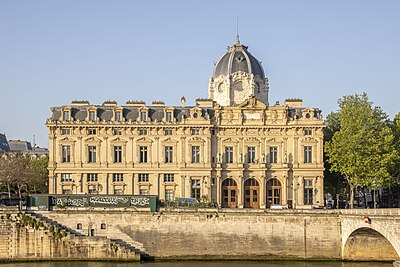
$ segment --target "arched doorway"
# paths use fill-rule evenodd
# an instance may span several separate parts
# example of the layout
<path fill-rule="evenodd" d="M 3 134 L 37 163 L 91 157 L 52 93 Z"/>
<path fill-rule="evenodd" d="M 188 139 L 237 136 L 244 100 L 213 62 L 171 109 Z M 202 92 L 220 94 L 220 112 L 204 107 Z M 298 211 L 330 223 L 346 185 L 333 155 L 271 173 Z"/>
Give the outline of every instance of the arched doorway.
<path fill-rule="evenodd" d="M 343 254 L 343 259 L 356 260 L 379 260 L 386 261 L 399 260 L 399 256 L 390 242 L 381 234 L 375 230 L 368 227 L 363 227 L 358 229 L 351 233 L 346 242 L 344 247 Z"/>
<path fill-rule="evenodd" d="M 273 205 L 281 205 L 281 199 L 282 187 L 280 181 L 277 179 L 274 178 L 267 181 L 267 207 L 269 208 Z"/>
<path fill-rule="evenodd" d="M 237 194 L 238 196 L 237 184 L 234 180 L 229 178 L 230 179 L 225 179 L 222 184 L 222 207 L 233 208 L 237 208 Z"/>
<path fill-rule="evenodd" d="M 258 208 L 260 207 L 259 202 L 259 185 L 258 181 L 252 178 L 251 179 L 247 179 L 244 184 L 245 199 L 244 203 L 244 207 L 247 208 Z"/>

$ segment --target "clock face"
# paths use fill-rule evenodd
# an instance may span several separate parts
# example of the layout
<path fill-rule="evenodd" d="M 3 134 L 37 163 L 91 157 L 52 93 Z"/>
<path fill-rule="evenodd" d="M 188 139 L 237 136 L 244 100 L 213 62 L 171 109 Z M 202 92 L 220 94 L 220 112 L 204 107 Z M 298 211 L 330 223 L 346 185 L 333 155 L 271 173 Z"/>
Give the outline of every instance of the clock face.
<path fill-rule="evenodd" d="M 221 93 L 224 91 L 224 84 L 222 83 L 220 84 L 219 84 L 218 88 L 218 92 Z"/>
<path fill-rule="evenodd" d="M 239 81 L 235 83 L 235 90 L 238 91 L 243 91 L 243 83 L 240 81 Z"/>

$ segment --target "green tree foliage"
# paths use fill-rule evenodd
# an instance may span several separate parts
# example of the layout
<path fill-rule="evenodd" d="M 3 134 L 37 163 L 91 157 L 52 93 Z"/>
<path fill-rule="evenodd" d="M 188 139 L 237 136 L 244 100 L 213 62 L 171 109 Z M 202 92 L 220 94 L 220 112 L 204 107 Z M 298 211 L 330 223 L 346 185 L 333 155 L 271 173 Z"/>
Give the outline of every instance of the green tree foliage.
<path fill-rule="evenodd" d="M 345 177 L 341 174 L 335 171 L 331 171 L 331 165 L 328 160 L 328 156 L 327 153 L 324 153 L 324 164 L 325 168 L 324 175 L 325 179 L 324 180 L 325 192 L 331 193 L 334 199 L 337 195 L 341 196 L 346 195 L 346 186 Z M 326 143 L 331 141 L 334 135 L 334 133 L 340 130 L 339 113 L 330 113 L 327 117 L 325 121 L 324 136 L 324 142 Z"/>
<path fill-rule="evenodd" d="M 328 163 L 331 164 L 330 170 L 342 174 L 345 178 L 350 187 L 350 205 L 353 206 L 354 200 L 354 192 L 355 188 L 364 186 L 374 190 L 380 186 L 388 186 L 396 182 L 395 178 L 390 172 L 396 160 L 396 150 L 394 146 L 394 136 L 389 124 L 388 116 L 378 107 L 373 107 L 372 102 L 368 101 L 368 97 L 365 93 L 361 95 L 355 94 L 356 95 L 345 96 L 338 101 L 339 107 L 339 111 L 331 116 L 333 135 L 331 141 L 326 142 L 325 148 Z"/>
<path fill-rule="evenodd" d="M 48 172 L 47 168 L 48 162 L 48 157 L 32 157 L 31 155 L 19 154 L 4 154 L 0 156 L 0 185 L 3 190 L 7 191 L 9 199 L 11 199 L 11 194 L 16 193 L 20 198 L 29 193 L 47 193 L 47 182 Z"/>

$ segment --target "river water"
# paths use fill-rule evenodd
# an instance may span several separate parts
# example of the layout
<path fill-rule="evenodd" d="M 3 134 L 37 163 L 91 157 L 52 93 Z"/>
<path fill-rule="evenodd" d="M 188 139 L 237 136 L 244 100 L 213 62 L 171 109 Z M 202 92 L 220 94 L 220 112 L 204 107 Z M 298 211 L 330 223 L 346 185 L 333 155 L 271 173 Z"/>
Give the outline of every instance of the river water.
<path fill-rule="evenodd" d="M 311 262 L 277 261 L 232 261 L 234 262 L 226 261 L 212 261 L 208 262 L 204 261 L 200 262 L 201 261 L 195 262 L 183 261 L 181 262 L 167 262 L 145 263 L 144 264 L 138 263 L 126 263 L 104 262 L 60 262 L 28 263 L 14 263 L 0 264 L 0 267 L 73 267 L 389 267 L 393 266 L 392 263 L 369 263 L 363 262 L 359 263 L 347 262 Z"/>

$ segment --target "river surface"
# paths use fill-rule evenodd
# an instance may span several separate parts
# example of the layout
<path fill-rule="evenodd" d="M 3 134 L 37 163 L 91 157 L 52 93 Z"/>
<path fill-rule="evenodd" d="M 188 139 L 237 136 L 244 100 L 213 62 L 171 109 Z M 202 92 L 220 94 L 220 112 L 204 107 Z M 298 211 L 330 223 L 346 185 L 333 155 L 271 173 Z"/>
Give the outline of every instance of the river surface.
<path fill-rule="evenodd" d="M 0 267 L 72 267 L 392 267 L 393 263 L 369 263 L 361 262 L 363 263 L 341 262 L 311 262 L 277 261 L 236 261 L 232 262 L 228 261 L 196 262 L 183 261 L 181 262 L 166 262 L 146 263 L 142 264 L 140 263 L 126 263 L 104 262 L 55 262 L 33 263 L 14 263 L 0 264 Z"/>

